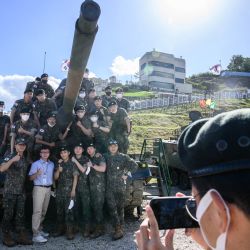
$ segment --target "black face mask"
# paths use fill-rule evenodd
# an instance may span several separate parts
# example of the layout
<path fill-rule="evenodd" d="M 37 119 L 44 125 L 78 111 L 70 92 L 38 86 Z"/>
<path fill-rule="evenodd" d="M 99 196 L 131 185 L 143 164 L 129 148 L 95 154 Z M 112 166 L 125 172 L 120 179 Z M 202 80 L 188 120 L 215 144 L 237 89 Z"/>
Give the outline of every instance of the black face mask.
<path fill-rule="evenodd" d="M 113 93 L 109 91 L 107 92 L 106 93 L 107 96 L 111 96 L 111 93 Z"/>
<path fill-rule="evenodd" d="M 43 83 L 45 84 L 49 81 L 44 79 L 40 81 Z"/>

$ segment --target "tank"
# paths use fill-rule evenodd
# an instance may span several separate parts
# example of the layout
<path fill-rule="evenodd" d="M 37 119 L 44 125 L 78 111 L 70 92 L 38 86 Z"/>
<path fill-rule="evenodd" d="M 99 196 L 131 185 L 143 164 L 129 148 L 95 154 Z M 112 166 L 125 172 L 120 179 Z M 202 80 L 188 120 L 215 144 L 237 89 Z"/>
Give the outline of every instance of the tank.
<path fill-rule="evenodd" d="M 59 109 L 57 117 L 57 122 L 61 129 L 65 129 L 67 125 L 68 125 L 72 118 L 72 113 L 78 94 L 83 77 L 84 72 L 86 67 L 93 44 L 98 28 L 97 22 L 99 18 L 101 11 L 99 5 L 95 2 L 91 0 L 85 0 L 82 4 L 80 10 L 80 15 L 76 22 L 72 48 L 71 53 L 70 60 L 70 64 L 68 72 L 66 86 L 64 95 L 63 106 Z"/>

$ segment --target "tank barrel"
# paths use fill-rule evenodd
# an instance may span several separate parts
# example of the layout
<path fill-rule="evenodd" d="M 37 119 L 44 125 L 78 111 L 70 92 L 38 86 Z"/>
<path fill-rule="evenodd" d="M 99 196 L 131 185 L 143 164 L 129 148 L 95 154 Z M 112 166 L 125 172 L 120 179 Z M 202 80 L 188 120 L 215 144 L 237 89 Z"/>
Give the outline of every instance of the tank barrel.
<path fill-rule="evenodd" d="M 97 22 L 101 12 L 99 5 L 95 2 L 91 0 L 85 0 L 82 4 L 80 10 L 80 15 L 76 22 L 72 48 L 71 52 L 70 63 L 69 71 L 68 72 L 63 104 L 62 108 L 58 111 L 57 122 L 61 128 L 65 128 L 70 121 L 72 117 L 72 112 L 76 101 L 83 77 L 83 76 L 88 60 L 98 28 Z"/>

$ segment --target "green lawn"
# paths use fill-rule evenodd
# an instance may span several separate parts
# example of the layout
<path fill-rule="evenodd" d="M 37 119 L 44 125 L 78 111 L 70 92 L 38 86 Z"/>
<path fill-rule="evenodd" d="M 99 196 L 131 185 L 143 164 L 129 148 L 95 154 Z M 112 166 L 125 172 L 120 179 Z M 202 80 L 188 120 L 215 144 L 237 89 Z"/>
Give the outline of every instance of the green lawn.
<path fill-rule="evenodd" d="M 155 94 L 153 92 L 145 91 L 132 91 L 128 92 L 125 92 L 124 95 L 126 97 L 139 97 L 146 98 L 155 97 Z"/>

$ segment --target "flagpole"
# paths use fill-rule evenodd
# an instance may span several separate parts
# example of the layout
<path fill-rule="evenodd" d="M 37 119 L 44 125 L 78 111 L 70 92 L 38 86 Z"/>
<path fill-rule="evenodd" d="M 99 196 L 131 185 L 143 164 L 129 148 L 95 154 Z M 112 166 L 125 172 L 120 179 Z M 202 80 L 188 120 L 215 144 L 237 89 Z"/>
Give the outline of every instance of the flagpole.
<path fill-rule="evenodd" d="M 43 67 L 43 74 L 45 72 L 46 58 L 46 50 L 44 53 Z"/>

